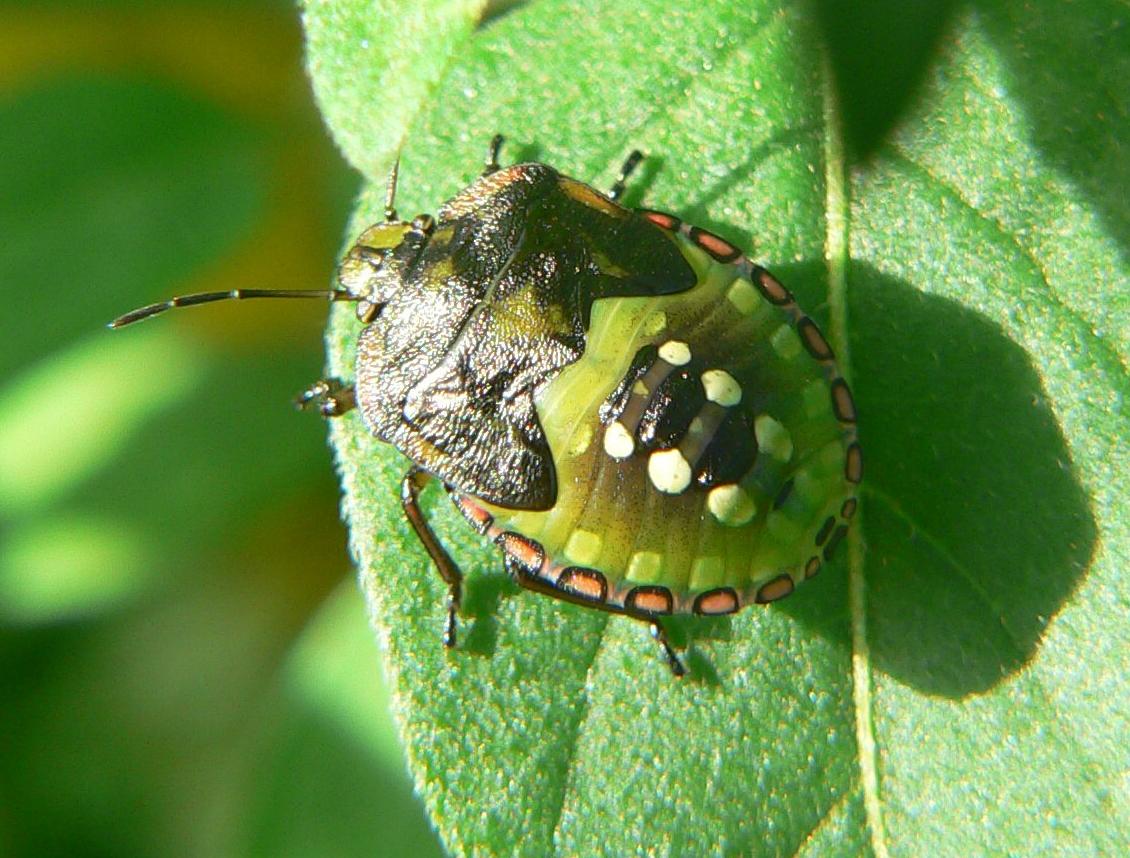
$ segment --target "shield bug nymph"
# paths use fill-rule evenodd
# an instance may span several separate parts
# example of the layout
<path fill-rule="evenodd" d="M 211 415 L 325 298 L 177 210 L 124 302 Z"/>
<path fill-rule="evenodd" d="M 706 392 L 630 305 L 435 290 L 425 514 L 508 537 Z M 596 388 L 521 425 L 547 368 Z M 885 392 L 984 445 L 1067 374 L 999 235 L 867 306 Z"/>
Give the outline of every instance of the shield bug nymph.
<path fill-rule="evenodd" d="M 356 409 L 368 430 L 406 455 L 413 463 L 401 483 L 404 514 L 449 588 L 444 643 L 454 647 L 463 576 L 420 512 L 419 493 L 437 479 L 472 526 L 501 547 L 506 567 L 521 586 L 565 600 L 647 621 L 675 675 L 685 673 L 659 622 L 671 614 L 719 615 L 781 598 L 819 571 L 843 539 L 855 510 L 862 466 L 853 399 L 824 336 L 780 282 L 723 238 L 665 213 L 620 205 L 627 178 L 643 156 L 633 151 L 607 195 L 538 162 L 499 168 L 496 136 L 481 176 L 430 216 L 399 220 L 394 209 L 396 170 L 390 176 L 384 221 L 363 232 L 340 265 L 339 288 L 321 291 L 244 290 L 184 296 L 133 311 L 110 323 L 117 328 L 168 309 L 230 298 L 310 297 L 353 302 L 364 327 L 358 339 L 354 381 L 320 380 L 298 400 L 332 418 Z"/>

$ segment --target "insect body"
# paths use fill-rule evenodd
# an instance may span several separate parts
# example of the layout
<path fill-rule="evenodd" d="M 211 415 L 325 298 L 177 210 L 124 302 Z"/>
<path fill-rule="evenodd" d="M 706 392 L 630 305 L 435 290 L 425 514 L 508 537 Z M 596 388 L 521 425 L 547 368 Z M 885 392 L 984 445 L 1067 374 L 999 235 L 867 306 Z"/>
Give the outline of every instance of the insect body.
<path fill-rule="evenodd" d="M 368 429 L 414 461 L 401 486 L 405 514 L 450 588 L 444 643 L 453 647 L 462 576 L 420 512 L 418 494 L 431 478 L 439 479 L 470 523 L 501 547 L 507 568 L 522 587 L 647 621 L 677 676 L 684 672 L 657 619 L 670 614 L 728 615 L 751 602 L 773 602 L 819 571 L 843 538 L 855 508 L 862 467 L 853 400 L 824 337 L 780 283 L 723 239 L 661 212 L 627 209 L 616 202 L 640 154 L 633 153 L 608 196 L 539 163 L 498 168 L 499 137 L 494 138 L 484 175 L 431 216 L 401 222 L 393 209 L 396 170 L 390 180 L 385 220 L 363 233 L 340 266 L 340 290 L 309 293 L 209 293 L 142 308 L 111 324 L 125 324 L 174 306 L 224 298 L 316 295 L 355 302 L 362 323 L 354 384 L 320 381 L 300 400 L 333 417 L 356 407 Z"/>

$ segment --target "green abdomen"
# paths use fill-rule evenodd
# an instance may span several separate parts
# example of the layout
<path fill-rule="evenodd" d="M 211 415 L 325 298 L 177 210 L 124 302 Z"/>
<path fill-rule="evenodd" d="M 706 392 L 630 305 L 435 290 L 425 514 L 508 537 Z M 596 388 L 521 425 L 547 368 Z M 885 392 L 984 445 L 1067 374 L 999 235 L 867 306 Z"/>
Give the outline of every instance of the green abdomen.
<path fill-rule="evenodd" d="M 840 538 L 855 507 L 854 490 L 860 476 L 852 400 L 822 336 L 777 282 L 744 259 L 720 264 L 680 234 L 679 245 L 699 276 L 699 284 L 687 292 L 654 298 L 611 298 L 595 301 L 583 357 L 565 369 L 540 392 L 536 406 L 556 464 L 558 495 L 554 508 L 536 513 L 487 506 L 500 530 L 516 532 L 541 544 L 549 561 L 543 574 L 551 577 L 573 566 L 599 571 L 607 582 L 607 606 L 620 607 L 634 587 L 667 588 L 675 612 L 726 613 L 749 601 L 769 601 L 791 592 L 794 584 L 814 574 Z"/>

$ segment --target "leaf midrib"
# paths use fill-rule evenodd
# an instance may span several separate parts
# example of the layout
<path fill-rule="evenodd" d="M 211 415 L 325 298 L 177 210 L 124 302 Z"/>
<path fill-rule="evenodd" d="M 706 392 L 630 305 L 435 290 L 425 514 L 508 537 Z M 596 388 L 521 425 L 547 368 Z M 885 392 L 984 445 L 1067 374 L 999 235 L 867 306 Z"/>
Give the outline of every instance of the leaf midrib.
<path fill-rule="evenodd" d="M 866 820 L 872 848 L 878 858 L 887 858 L 888 853 L 880 789 L 871 692 L 871 664 L 866 622 L 866 583 L 864 571 L 863 509 L 858 509 L 847 539 L 848 571 L 848 603 L 852 650 L 851 665 L 852 697 L 855 720 L 856 752 Z M 829 55 L 824 54 L 821 67 L 825 128 L 825 180 L 826 194 L 825 217 L 825 249 L 828 272 L 828 299 L 831 321 L 829 335 L 841 370 L 850 386 L 853 376 L 847 329 L 847 292 L 850 261 L 850 194 L 842 118 L 836 98 Z"/>

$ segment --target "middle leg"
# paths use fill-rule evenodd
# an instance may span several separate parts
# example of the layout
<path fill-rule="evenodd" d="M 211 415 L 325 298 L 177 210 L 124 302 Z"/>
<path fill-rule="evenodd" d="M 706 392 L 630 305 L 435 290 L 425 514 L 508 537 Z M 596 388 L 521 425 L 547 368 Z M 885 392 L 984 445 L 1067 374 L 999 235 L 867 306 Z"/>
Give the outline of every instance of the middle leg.
<path fill-rule="evenodd" d="M 626 184 L 627 180 L 642 160 L 644 156 L 642 152 L 638 150 L 633 150 L 622 165 L 619 175 L 616 181 L 613 185 L 609 193 L 609 197 L 614 201 L 618 201 L 626 189 Z"/>
<path fill-rule="evenodd" d="M 419 506 L 419 494 L 433 478 L 431 474 L 414 465 L 406 474 L 402 481 L 401 498 L 403 510 L 417 537 L 432 560 L 437 570 L 448 586 L 448 599 L 443 641 L 445 647 L 452 648 L 456 645 L 456 614 L 460 607 L 463 576 L 456 564 L 436 537 Z"/>

